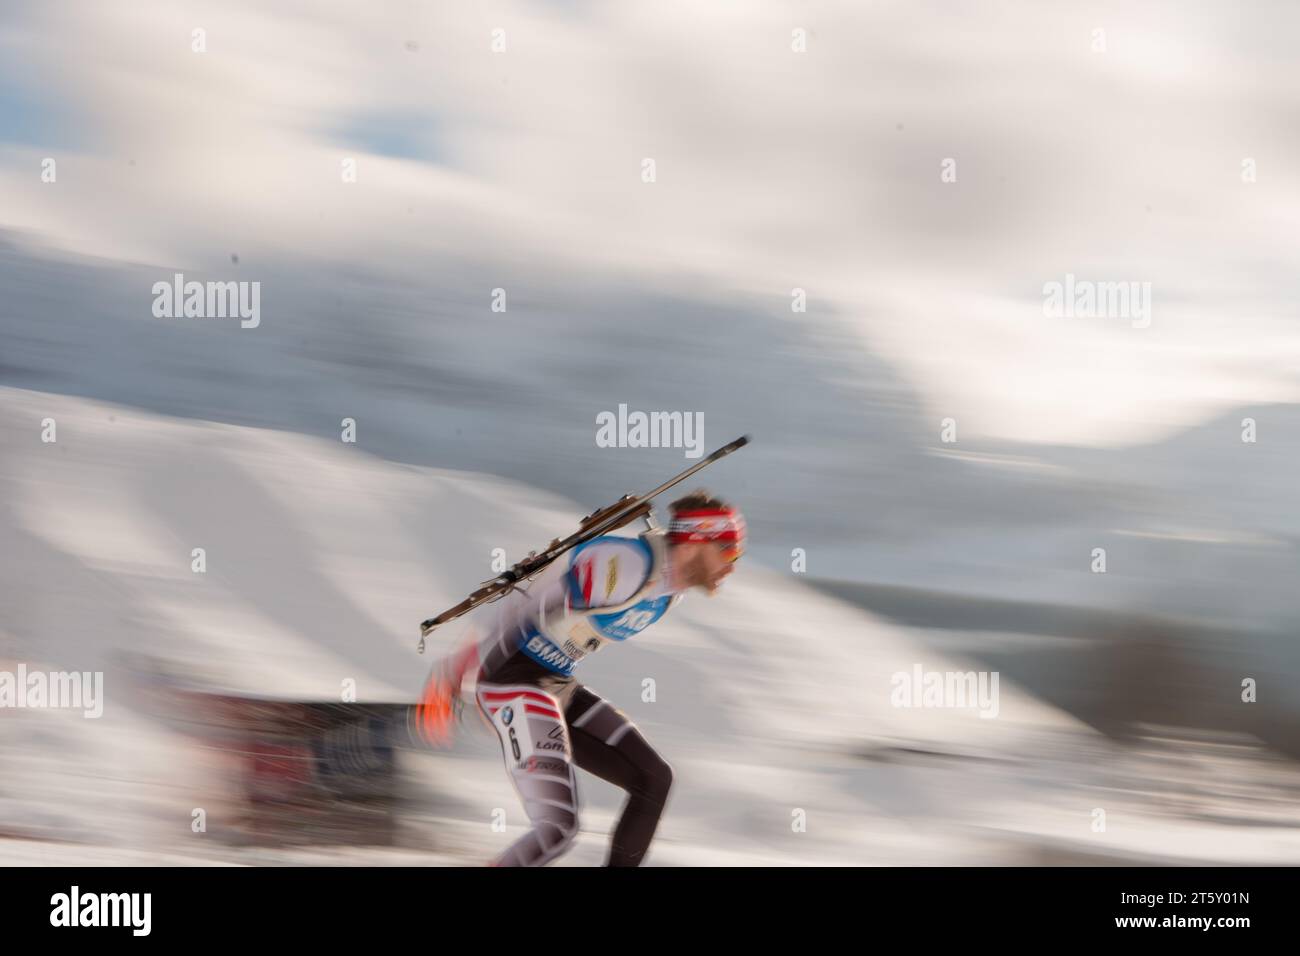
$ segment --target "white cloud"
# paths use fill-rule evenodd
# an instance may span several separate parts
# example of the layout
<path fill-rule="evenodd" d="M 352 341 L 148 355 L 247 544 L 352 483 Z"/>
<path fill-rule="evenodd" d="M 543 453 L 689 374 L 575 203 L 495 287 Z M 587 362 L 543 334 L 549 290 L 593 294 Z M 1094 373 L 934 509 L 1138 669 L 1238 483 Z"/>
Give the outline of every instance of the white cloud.
<path fill-rule="evenodd" d="M 613 276 L 768 294 L 783 309 L 793 285 L 807 288 L 817 321 L 841 321 L 900 366 L 934 409 L 961 408 L 977 433 L 1055 442 L 1128 440 L 1201 417 L 1225 403 L 1294 398 L 1295 341 L 1280 323 L 1293 313 L 1291 249 L 1298 202 L 1291 112 L 1294 66 L 1269 51 L 1296 12 L 1281 5 L 1247 18 L 1214 4 L 1096 7 L 1029 4 L 955 11 L 947 4 L 854 5 L 624 4 L 558 8 L 528 3 L 407 5 L 384 9 L 351 3 L 32 4 L 5 34 L 5 51 L 21 50 L 32 82 L 83 113 L 88 146 L 60 159 L 58 187 L 37 182 L 38 146 L 0 151 L 1 222 L 95 254 L 185 268 L 214 268 L 231 253 L 355 262 L 379 272 L 418 278 L 439 255 L 536 264 L 539 275 L 575 268 L 595 282 Z M 1034 295 L 1067 271 L 1102 281 L 1153 281 L 1154 327 L 1144 332 L 1043 319 Z M 436 162 L 398 159 L 343 146 L 335 133 L 365 115 L 405 118 Z M 1237 175 L 1243 156 L 1258 158 L 1260 182 L 1245 186 Z M 359 184 L 340 183 L 342 157 L 360 159 Z M 808 54 L 789 52 L 792 27 L 810 30 Z M 659 182 L 638 181 L 642 157 L 657 159 Z M 957 158 L 958 183 L 940 183 L 939 162 Z M 192 28 L 207 29 L 207 54 L 189 52 Z M 490 30 L 505 28 L 509 52 L 490 53 Z M 1089 51 L 1093 27 L 1107 29 L 1107 53 Z"/>

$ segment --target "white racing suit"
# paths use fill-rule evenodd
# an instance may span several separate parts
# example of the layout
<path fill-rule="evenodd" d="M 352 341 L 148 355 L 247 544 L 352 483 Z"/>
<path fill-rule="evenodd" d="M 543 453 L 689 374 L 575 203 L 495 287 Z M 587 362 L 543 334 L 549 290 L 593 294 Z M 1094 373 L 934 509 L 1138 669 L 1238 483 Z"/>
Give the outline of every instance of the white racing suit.
<path fill-rule="evenodd" d="M 497 604 L 497 615 L 488 635 L 476 645 L 476 699 L 481 712 L 500 738 L 506 766 L 533 827 L 499 856 L 495 865 L 542 865 L 555 859 L 570 846 L 578 831 L 579 811 L 575 768 L 582 768 L 624 789 L 629 795 L 612 837 L 607 866 L 638 866 L 652 839 L 671 787 L 672 771 L 627 716 L 571 676 L 578 661 L 608 644 L 628 640 L 662 616 L 683 594 L 669 590 L 668 547 L 662 531 L 655 530 L 634 538 L 603 536 L 582 544 Z"/>

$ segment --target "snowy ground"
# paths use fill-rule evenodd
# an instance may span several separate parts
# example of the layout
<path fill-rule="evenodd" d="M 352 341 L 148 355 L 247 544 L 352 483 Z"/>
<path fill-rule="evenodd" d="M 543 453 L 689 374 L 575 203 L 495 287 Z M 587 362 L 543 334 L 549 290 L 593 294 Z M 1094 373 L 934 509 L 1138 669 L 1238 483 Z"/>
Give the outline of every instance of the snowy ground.
<path fill-rule="evenodd" d="M 524 818 L 486 730 L 471 720 L 451 751 L 413 757 L 413 774 L 430 795 L 428 810 L 409 821 L 414 848 L 235 848 L 190 830 L 191 810 L 204 806 L 215 824 L 230 802 L 219 773 L 185 741 L 139 712 L 115 661 L 122 650 L 162 657 L 236 693 L 336 701 L 346 680 L 363 700 L 413 699 L 433 656 L 460 633 L 451 628 L 423 659 L 415 653 L 416 623 L 491 576 L 491 549 L 503 547 L 510 562 L 568 529 L 597 502 L 573 503 L 517 482 L 384 461 L 343 443 L 283 432 L 173 419 L 80 398 L 0 388 L 0 667 L 105 671 L 107 704 L 99 721 L 68 712 L 0 710 L 0 862 L 27 864 L 348 863 L 479 864 L 517 835 Z M 693 596 L 643 637 L 584 662 L 580 677 L 630 715 L 676 769 L 676 787 L 649 862 L 658 865 L 870 865 L 1134 862 L 1300 863 L 1300 834 L 1285 811 L 1300 784 L 1294 765 L 1271 758 L 1246 739 L 1164 739 L 1158 731 L 1124 749 L 1003 679 L 996 720 L 966 710 L 893 707 L 890 678 L 895 672 L 969 670 L 977 665 L 780 573 L 743 565 L 716 599 Z M 620 797 L 610 786 L 583 775 L 583 835 L 562 865 L 599 864 Z M 506 810 L 507 832 L 493 832 L 489 818 L 496 807 Z M 206 574 L 191 571 L 194 548 L 206 549 Z M 57 422 L 57 442 L 39 440 L 46 417 Z M 645 679 L 655 681 L 656 700 L 641 700 Z M 1105 810 L 1106 830 L 1094 832 L 1095 810 Z M 791 828 L 797 812 L 806 813 L 806 832 Z"/>

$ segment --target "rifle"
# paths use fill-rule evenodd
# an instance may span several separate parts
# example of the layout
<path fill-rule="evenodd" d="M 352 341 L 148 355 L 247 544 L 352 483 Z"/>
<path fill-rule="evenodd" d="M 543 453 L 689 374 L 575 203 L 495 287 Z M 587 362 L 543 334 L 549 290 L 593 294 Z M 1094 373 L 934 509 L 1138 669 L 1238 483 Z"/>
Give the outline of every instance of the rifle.
<path fill-rule="evenodd" d="M 485 582 L 457 605 L 421 623 L 417 652 L 423 654 L 426 638 L 436 627 L 462 616 L 481 605 L 503 597 L 524 581 L 534 576 L 568 551 L 589 540 L 622 527 L 639 518 L 649 516 L 651 511 L 650 500 L 712 463 L 749 443 L 749 436 L 743 436 L 716 450 L 697 463 L 651 491 L 639 496 L 625 495 L 613 504 L 597 510 L 583 519 L 578 530 L 565 539 L 553 539 L 542 553 L 531 552 L 522 560 L 495 578 Z"/>

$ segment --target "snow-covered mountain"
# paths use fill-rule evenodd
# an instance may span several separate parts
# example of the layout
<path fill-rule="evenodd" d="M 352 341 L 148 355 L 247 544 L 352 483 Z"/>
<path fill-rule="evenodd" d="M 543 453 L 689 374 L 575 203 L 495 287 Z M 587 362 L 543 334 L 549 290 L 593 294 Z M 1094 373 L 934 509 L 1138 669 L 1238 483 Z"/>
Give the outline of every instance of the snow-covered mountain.
<path fill-rule="evenodd" d="M 275 858 L 330 861 L 332 851 L 222 851 L 188 832 L 190 808 L 217 801 L 220 779 L 182 741 L 140 712 L 114 660 L 121 651 L 157 656 L 234 693 L 336 701 L 346 679 L 366 701 L 411 699 L 431 662 L 414 654 L 415 624 L 488 576 L 493 547 L 513 558 L 572 526 L 585 507 L 521 484 L 484 475 L 391 463 L 349 444 L 278 431 L 157 416 L 127 407 L 13 388 L 0 391 L 3 655 L 57 669 L 106 671 L 106 713 L 98 721 L 58 712 L 4 714 L 2 829 L 58 839 L 0 842 L 0 856 L 14 861 L 92 859 L 253 862 Z M 1108 773 L 1094 770 L 1112 744 L 1004 680 L 996 720 L 967 710 L 894 707 L 891 679 L 897 672 L 972 670 L 960 653 L 937 652 L 903 630 L 803 586 L 798 576 L 747 563 L 715 599 L 692 596 L 646 636 L 584 662 L 582 678 L 632 716 L 677 770 L 677 784 L 651 860 L 655 863 L 923 863 L 1026 861 L 1045 853 L 1213 855 L 1212 840 L 1155 848 L 1145 828 L 1090 843 L 1087 813 Z M 492 739 L 470 720 L 453 749 L 427 758 L 430 805 L 438 807 L 439 853 L 413 857 L 450 863 L 482 861 L 523 821 Z M 584 775 L 584 835 L 567 863 L 599 863 L 620 795 Z M 1233 853 L 1271 859 L 1300 849 L 1281 839 Z M 340 859 L 413 859 L 396 851 L 352 850 Z M 492 833 L 487 819 L 495 806 L 507 810 L 508 833 Z M 57 442 L 40 441 L 45 419 L 56 423 Z M 193 571 L 194 548 L 204 548 L 206 572 Z M 791 829 L 797 811 L 807 814 L 807 832 Z M 645 679 L 655 681 L 655 701 L 641 697 Z M 1148 812 L 1134 796 L 1131 813 Z"/>

